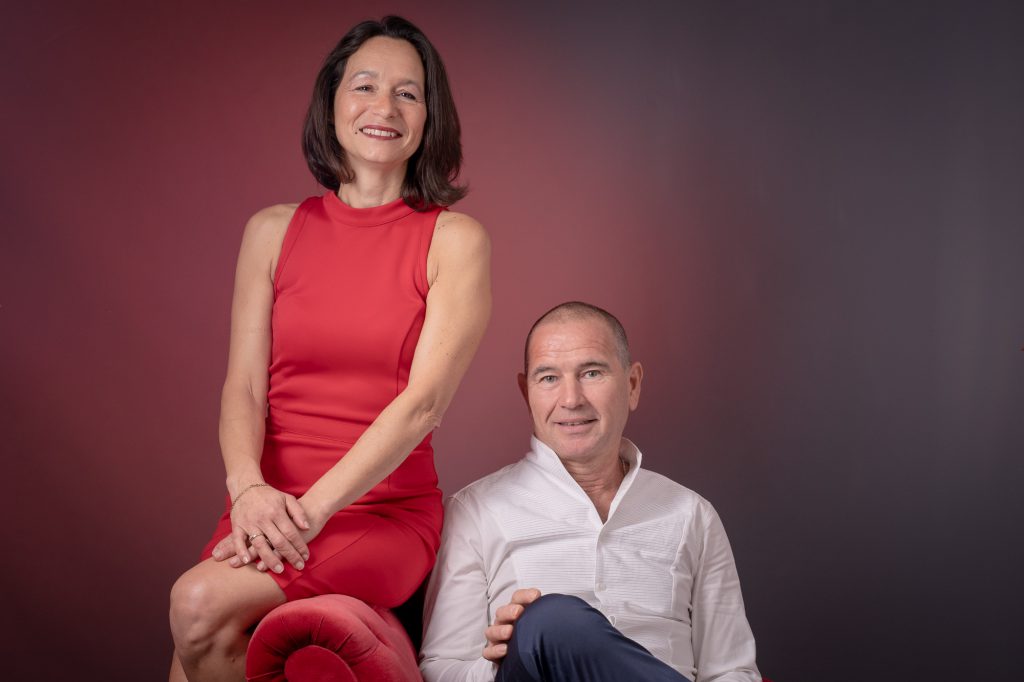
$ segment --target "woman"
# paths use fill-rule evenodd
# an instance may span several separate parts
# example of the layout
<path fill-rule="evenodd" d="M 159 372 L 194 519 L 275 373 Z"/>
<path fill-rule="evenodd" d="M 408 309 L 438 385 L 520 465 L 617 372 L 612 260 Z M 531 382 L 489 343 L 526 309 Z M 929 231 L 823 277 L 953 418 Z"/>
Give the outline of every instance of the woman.
<path fill-rule="evenodd" d="M 443 210 L 466 192 L 453 184 L 461 162 L 458 120 L 441 60 L 422 32 L 402 18 L 388 17 L 355 26 L 331 53 L 319 75 L 305 125 L 303 145 L 311 171 L 331 192 L 296 205 L 273 206 L 254 215 L 245 229 L 237 267 L 227 376 L 222 397 L 220 440 L 226 469 L 229 504 L 199 564 L 182 575 L 172 589 L 170 616 L 175 649 L 171 680 L 242 679 L 249 631 L 268 611 L 288 600 L 339 591 L 388 608 L 407 600 L 431 569 L 439 542 L 441 503 L 429 440 L 482 338 L 489 314 L 489 241 L 481 225 L 467 216 Z"/>

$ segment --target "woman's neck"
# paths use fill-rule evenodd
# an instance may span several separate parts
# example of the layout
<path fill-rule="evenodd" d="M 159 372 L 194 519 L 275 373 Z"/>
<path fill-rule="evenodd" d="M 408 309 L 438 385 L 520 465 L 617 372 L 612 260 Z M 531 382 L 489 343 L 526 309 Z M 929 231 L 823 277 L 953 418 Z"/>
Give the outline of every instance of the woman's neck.
<path fill-rule="evenodd" d="M 405 176 L 405 165 L 400 168 L 382 171 L 371 168 L 360 168 L 354 172 L 353 182 L 342 184 L 337 194 L 344 203 L 354 208 L 367 208 L 379 206 L 392 202 L 402 196 L 402 188 Z"/>

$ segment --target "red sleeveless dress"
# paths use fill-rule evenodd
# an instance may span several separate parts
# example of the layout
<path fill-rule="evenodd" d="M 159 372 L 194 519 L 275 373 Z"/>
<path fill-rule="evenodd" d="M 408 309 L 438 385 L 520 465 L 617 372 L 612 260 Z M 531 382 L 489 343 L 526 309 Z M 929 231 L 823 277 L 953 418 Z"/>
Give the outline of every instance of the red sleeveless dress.
<path fill-rule="evenodd" d="M 418 213 L 401 200 L 370 209 L 353 209 L 331 193 L 302 202 L 288 226 L 275 274 L 268 414 L 261 467 L 268 484 L 299 497 L 346 453 L 382 410 L 406 387 L 414 352 L 424 320 L 427 294 L 426 257 L 440 208 Z M 290 600 L 328 593 L 343 593 L 380 606 L 393 607 L 408 599 L 432 568 L 439 544 L 442 508 L 429 434 L 394 472 L 357 501 L 333 516 L 310 545 L 310 558 L 301 572 L 286 563 L 283 574 L 270 573 Z M 208 558 L 217 542 L 230 532 L 230 517 L 226 509 L 201 557 Z"/>

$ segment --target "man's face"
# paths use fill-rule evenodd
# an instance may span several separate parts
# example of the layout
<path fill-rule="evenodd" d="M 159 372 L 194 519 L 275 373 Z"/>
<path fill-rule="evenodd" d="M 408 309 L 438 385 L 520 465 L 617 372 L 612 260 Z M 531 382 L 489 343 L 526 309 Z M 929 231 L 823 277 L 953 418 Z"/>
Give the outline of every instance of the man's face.
<path fill-rule="evenodd" d="M 561 459 L 581 463 L 598 462 L 605 458 L 617 457 L 621 438 L 629 414 L 638 404 L 643 369 L 638 362 L 623 368 L 612 331 L 602 319 L 586 316 L 545 322 L 535 329 L 527 353 L 527 373 L 519 375 L 519 384 L 530 409 L 535 436 L 554 450 Z"/>

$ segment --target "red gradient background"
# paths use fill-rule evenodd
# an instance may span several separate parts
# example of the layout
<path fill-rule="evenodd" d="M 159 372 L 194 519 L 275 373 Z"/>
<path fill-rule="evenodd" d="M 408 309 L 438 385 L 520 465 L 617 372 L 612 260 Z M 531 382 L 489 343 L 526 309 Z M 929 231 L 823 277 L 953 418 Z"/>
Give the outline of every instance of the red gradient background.
<path fill-rule="evenodd" d="M 243 223 L 259 207 L 318 193 L 297 145 L 302 117 L 321 59 L 349 25 L 388 12 L 403 14 L 424 28 L 446 59 L 463 123 L 469 196 L 458 208 L 484 222 L 493 237 L 495 312 L 487 337 L 435 441 L 443 488 L 449 493 L 521 455 L 530 427 L 514 382 L 526 329 L 540 312 L 567 298 L 589 300 L 619 314 L 647 371 L 641 406 L 628 427 L 649 465 L 712 499 L 731 533 L 763 672 L 779 680 L 987 678 L 1016 668 L 1022 628 L 1022 471 L 1024 215 L 1024 49 L 1018 35 L 1022 13 L 1016 4 L 834 2 L 420 3 L 394 2 L 44 3 L 3 9 L 2 228 L 0 247 L 5 615 L 5 679 L 160 679 L 171 655 L 165 605 L 171 581 L 193 562 L 222 505 L 223 473 L 215 437 L 219 394 L 225 363 L 232 270 Z"/>

